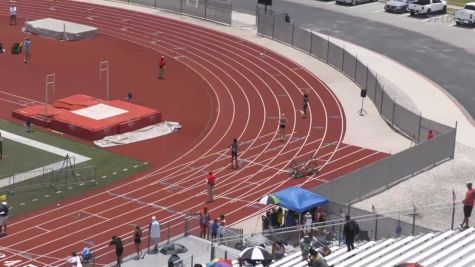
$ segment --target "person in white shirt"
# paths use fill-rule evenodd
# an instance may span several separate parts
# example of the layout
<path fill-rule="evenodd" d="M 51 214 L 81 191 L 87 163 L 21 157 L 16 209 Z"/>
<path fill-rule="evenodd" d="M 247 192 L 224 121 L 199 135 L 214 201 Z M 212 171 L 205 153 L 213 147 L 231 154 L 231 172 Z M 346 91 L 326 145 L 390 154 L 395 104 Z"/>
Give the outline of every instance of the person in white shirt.
<path fill-rule="evenodd" d="M 68 256 L 67 261 L 69 263 L 74 267 L 82 267 L 81 258 L 76 252 L 72 252 L 71 256 Z"/>
<path fill-rule="evenodd" d="M 154 215 L 153 217 L 152 215 L 152 220 L 149 226 L 150 244 L 155 246 L 154 247 L 153 251 L 155 252 L 158 252 L 158 244 L 160 241 L 160 224 Z"/>
<path fill-rule="evenodd" d="M 15 5 L 11 5 L 9 10 L 10 14 L 10 25 L 16 25 L 16 15 L 17 9 Z"/>

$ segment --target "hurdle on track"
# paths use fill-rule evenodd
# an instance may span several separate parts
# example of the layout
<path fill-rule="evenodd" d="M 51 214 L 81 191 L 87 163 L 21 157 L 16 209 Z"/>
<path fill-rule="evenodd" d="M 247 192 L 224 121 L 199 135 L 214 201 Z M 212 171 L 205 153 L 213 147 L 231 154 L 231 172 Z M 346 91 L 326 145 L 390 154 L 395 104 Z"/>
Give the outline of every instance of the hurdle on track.
<path fill-rule="evenodd" d="M 56 1 L 54 0 L 49 0 L 50 6 L 49 5 L 49 10 L 56 10 Z"/>
<path fill-rule="evenodd" d="M 95 14 L 95 8 L 87 8 L 86 11 L 86 18 L 90 20 L 94 20 L 94 18 L 98 17 Z"/>
<path fill-rule="evenodd" d="M 175 60 L 176 59 L 185 58 L 186 56 L 186 47 L 175 47 L 173 50 Z"/>
<path fill-rule="evenodd" d="M 47 117 L 48 111 L 47 109 L 48 105 L 48 93 L 51 85 L 52 86 L 53 94 L 54 96 L 55 94 L 55 73 L 53 73 L 51 74 L 45 75 L 45 117 Z"/>
<path fill-rule="evenodd" d="M 110 100 L 109 95 L 110 97 L 110 93 L 109 80 L 110 82 L 109 73 L 109 60 L 99 61 L 99 72 L 100 80 L 102 80 L 102 73 L 105 72 L 106 74 L 106 100 Z"/>
<path fill-rule="evenodd" d="M 127 31 L 127 30 L 132 27 L 130 26 L 128 26 L 131 21 L 131 19 L 121 19 L 120 22 L 121 28 L 119 28 L 123 31 Z"/>
<path fill-rule="evenodd" d="M 158 31 L 157 31 L 153 33 L 151 33 L 150 38 L 150 43 L 155 44 L 153 45 L 157 45 L 160 42 L 162 41 L 162 32 Z"/>

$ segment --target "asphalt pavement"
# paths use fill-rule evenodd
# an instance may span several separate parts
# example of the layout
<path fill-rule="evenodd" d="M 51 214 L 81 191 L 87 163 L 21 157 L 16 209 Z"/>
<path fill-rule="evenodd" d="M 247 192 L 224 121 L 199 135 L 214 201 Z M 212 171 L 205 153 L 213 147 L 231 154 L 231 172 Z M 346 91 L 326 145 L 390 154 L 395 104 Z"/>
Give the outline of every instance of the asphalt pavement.
<path fill-rule="evenodd" d="M 458 27 L 454 24 L 452 15 L 438 15 L 428 18 L 411 17 L 407 14 L 390 14 L 383 11 L 384 4 L 379 2 L 359 5 L 355 7 L 337 5 L 333 2 L 326 2 L 307 0 L 274 0 L 272 9 L 278 11 L 284 10 L 289 13 L 295 25 L 324 33 L 369 49 L 391 58 L 424 75 L 439 85 L 449 93 L 463 106 L 473 119 L 475 114 L 475 29 L 467 27 Z M 236 11 L 252 13 L 256 11 L 256 1 L 247 0 L 233 1 L 233 7 Z"/>

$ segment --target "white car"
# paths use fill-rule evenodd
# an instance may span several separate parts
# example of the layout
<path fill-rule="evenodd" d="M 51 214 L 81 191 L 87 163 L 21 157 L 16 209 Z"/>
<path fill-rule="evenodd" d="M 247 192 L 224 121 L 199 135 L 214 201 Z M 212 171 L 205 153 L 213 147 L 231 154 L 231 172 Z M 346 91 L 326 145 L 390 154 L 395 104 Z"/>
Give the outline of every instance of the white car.
<path fill-rule="evenodd" d="M 464 9 L 457 10 L 455 13 L 455 20 L 457 25 L 464 24 L 470 24 L 474 25 L 475 23 L 475 2 L 470 2 L 472 3 L 466 3 L 464 7 Z"/>
<path fill-rule="evenodd" d="M 391 0 L 385 4 L 385 11 L 390 12 L 404 13 L 407 12 L 409 4 L 412 3 L 414 3 L 418 0 Z"/>
<path fill-rule="evenodd" d="M 443 0 L 419 0 L 415 3 L 411 3 L 408 8 L 411 15 L 415 15 L 422 14 L 428 16 L 434 13 L 440 12 L 445 14 L 447 10 L 447 2 Z"/>
<path fill-rule="evenodd" d="M 373 2 L 378 0 L 336 0 L 336 4 L 350 4 L 354 6 L 361 3 L 368 2 Z"/>

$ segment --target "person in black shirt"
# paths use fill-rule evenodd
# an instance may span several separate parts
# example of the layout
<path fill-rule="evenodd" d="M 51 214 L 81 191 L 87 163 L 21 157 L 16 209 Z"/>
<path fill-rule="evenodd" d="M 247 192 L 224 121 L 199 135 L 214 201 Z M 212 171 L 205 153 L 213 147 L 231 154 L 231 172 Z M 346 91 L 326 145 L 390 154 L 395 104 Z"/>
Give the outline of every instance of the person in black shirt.
<path fill-rule="evenodd" d="M 238 160 L 238 148 L 237 139 L 235 138 L 234 137 L 232 145 L 230 146 L 231 150 L 231 168 L 234 169 L 234 162 L 237 169 L 238 167 L 239 169 Z"/>
<path fill-rule="evenodd" d="M 139 225 L 136 225 L 136 227 L 134 231 L 134 242 L 136 250 L 137 256 L 137 258 L 140 258 L 142 252 L 141 251 L 141 245 L 142 231 Z"/>
<path fill-rule="evenodd" d="M 304 94 L 303 97 L 303 117 L 301 117 L 305 119 L 307 114 L 309 100 L 308 98 L 308 94 Z"/>
<path fill-rule="evenodd" d="M 119 267 L 121 266 L 123 251 L 123 244 L 121 238 L 117 236 L 112 236 L 112 240 L 109 245 L 115 245 L 116 251 L 117 261 L 117 265 L 115 266 Z"/>
<path fill-rule="evenodd" d="M 355 238 L 359 233 L 359 226 L 354 220 L 350 220 L 350 216 L 346 215 L 345 217 L 346 221 L 343 232 L 344 232 L 346 244 L 347 246 L 348 252 L 354 249 L 354 244 Z"/>

